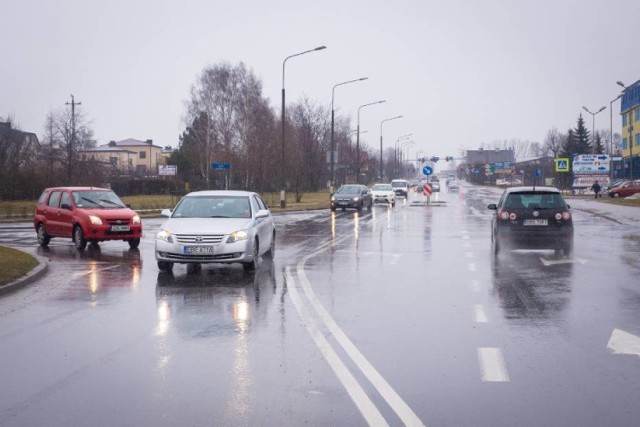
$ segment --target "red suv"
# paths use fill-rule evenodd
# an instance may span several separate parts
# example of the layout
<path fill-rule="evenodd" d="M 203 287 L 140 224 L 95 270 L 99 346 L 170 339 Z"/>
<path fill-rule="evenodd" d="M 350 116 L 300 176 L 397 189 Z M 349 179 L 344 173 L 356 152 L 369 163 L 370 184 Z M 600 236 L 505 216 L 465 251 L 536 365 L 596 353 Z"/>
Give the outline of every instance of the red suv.
<path fill-rule="evenodd" d="M 109 189 L 89 187 L 61 187 L 45 189 L 38 201 L 35 211 L 34 224 L 39 244 L 45 248 L 52 237 L 72 238 L 77 250 L 83 250 L 88 242 L 96 244 L 101 241 L 112 240 L 126 240 L 131 248 L 138 248 L 142 234 L 142 226 L 140 216 L 123 203 L 115 193 Z"/>

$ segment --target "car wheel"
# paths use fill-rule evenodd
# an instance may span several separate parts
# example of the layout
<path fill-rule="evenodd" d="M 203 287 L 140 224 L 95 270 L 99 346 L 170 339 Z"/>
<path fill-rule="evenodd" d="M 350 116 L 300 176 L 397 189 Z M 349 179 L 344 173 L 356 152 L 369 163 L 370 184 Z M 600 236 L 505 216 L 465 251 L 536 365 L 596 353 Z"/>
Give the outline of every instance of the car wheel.
<path fill-rule="evenodd" d="M 255 239 L 254 243 L 253 252 L 253 260 L 242 264 L 245 271 L 253 271 L 257 268 L 259 249 L 259 244 L 258 239 Z"/>
<path fill-rule="evenodd" d="M 45 227 L 43 223 L 40 223 L 37 230 L 37 239 L 39 244 L 43 247 L 47 247 L 50 241 L 50 237 L 46 232 L 46 231 Z"/>
<path fill-rule="evenodd" d="M 137 249 L 140 243 L 140 238 L 135 238 L 137 239 L 132 239 L 128 240 L 129 247 L 132 249 Z"/>
<path fill-rule="evenodd" d="M 157 262 L 158 268 L 161 272 L 171 272 L 173 268 L 173 263 L 171 262 L 165 262 L 159 261 Z"/>
<path fill-rule="evenodd" d="M 563 252 L 565 257 L 570 257 L 572 254 L 573 250 L 573 246 L 572 244 L 568 244 L 563 247 Z"/>
<path fill-rule="evenodd" d="M 494 255 L 496 256 L 498 255 L 500 251 L 500 247 L 496 236 L 492 233 L 492 250 Z"/>
<path fill-rule="evenodd" d="M 392 207 L 395 207 L 396 203 L 395 201 L 392 201 L 391 204 Z"/>
<path fill-rule="evenodd" d="M 271 243 L 269 249 L 265 254 L 265 256 L 269 259 L 274 259 L 275 255 L 275 250 L 276 234 L 275 229 L 272 234 L 272 238 Z"/>
<path fill-rule="evenodd" d="M 75 226 L 73 234 L 73 238 L 76 249 L 80 251 L 84 250 L 87 244 L 87 240 L 85 239 L 84 234 L 81 227 L 79 226 Z"/>

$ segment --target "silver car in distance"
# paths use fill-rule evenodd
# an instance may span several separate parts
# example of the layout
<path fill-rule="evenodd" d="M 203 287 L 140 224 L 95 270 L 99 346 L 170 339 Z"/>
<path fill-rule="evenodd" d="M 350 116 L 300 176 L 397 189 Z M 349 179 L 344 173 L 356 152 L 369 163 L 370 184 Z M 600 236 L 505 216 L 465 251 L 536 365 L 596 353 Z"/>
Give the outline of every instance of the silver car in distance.
<path fill-rule="evenodd" d="M 174 263 L 188 263 L 189 270 L 198 269 L 202 263 L 240 263 L 246 271 L 254 271 L 261 255 L 271 258 L 275 255 L 275 246 L 276 230 L 271 214 L 267 206 L 258 194 L 246 191 L 199 191 L 190 193 L 183 197 L 173 211 L 166 209 L 160 215 L 169 217 L 157 233 L 155 243 L 155 253 L 159 271 L 171 273 Z"/>

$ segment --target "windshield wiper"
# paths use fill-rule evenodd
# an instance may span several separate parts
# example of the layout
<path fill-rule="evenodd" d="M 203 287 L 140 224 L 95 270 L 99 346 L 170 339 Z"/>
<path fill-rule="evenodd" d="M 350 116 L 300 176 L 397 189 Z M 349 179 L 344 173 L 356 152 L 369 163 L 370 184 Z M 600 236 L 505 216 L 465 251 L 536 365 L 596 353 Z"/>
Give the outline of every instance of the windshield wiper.
<path fill-rule="evenodd" d="M 100 204 L 95 201 L 84 197 L 81 197 L 81 199 L 91 203 L 95 205 L 96 205 L 100 206 L 98 205 Z"/>
<path fill-rule="evenodd" d="M 120 204 L 106 199 L 100 199 L 101 202 L 105 202 L 110 204 L 115 205 L 119 207 L 124 207 Z"/>

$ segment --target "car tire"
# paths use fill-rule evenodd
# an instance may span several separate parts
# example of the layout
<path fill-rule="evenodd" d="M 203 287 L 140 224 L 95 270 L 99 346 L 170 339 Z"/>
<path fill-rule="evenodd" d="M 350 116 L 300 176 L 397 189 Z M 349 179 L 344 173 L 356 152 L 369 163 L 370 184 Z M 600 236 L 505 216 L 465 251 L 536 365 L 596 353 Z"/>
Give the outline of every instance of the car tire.
<path fill-rule="evenodd" d="M 573 250 L 573 246 L 572 244 L 568 244 L 564 246 L 562 250 L 565 257 L 570 257 L 572 254 Z"/>
<path fill-rule="evenodd" d="M 256 238 L 254 242 L 253 249 L 253 260 L 249 262 L 246 262 L 242 264 L 245 271 L 249 272 L 254 271 L 256 270 L 258 261 L 259 247 L 259 242 L 257 238 Z"/>
<path fill-rule="evenodd" d="M 391 206 L 394 207 L 395 207 L 396 203 L 394 200 L 392 203 L 391 201 Z"/>
<path fill-rule="evenodd" d="M 275 250 L 276 252 L 275 246 L 276 238 L 276 234 L 275 229 L 272 234 L 272 238 L 271 243 L 269 249 L 265 254 L 265 257 L 271 260 L 273 260 L 275 256 Z"/>
<path fill-rule="evenodd" d="M 330 207 L 330 210 L 333 212 L 337 211 L 336 210 L 336 208 L 334 207 Z"/>
<path fill-rule="evenodd" d="M 41 247 L 47 247 L 49 243 L 51 238 L 46 232 L 46 231 L 45 227 L 43 223 L 40 223 L 37 229 L 37 240 Z"/>
<path fill-rule="evenodd" d="M 158 261 L 157 264 L 159 271 L 167 273 L 172 272 L 173 266 L 174 265 L 172 262 L 168 262 Z"/>
<path fill-rule="evenodd" d="M 132 239 L 128 240 L 128 242 L 130 249 L 137 249 L 140 243 L 140 238 L 134 238 L 136 239 Z"/>
<path fill-rule="evenodd" d="M 84 250 L 87 244 L 87 241 L 85 237 L 81 227 L 77 225 L 74 229 L 73 234 L 73 238 L 74 244 L 77 250 L 80 251 Z"/>

